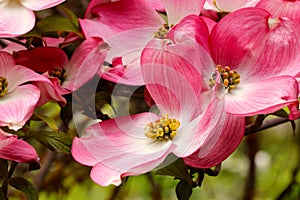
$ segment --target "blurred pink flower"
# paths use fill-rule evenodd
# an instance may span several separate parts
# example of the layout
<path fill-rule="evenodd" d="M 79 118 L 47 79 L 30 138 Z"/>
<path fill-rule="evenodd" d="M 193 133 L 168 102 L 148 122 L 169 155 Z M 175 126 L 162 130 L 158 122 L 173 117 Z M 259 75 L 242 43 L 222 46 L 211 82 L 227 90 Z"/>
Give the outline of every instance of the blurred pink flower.
<path fill-rule="evenodd" d="M 0 6 L 0 37 L 15 37 L 26 33 L 34 27 L 36 18 L 33 11 L 37 11 L 46 9 L 58 5 L 66 0 L 28 0 L 24 1 L 8 0 L 2 0 Z"/>
<path fill-rule="evenodd" d="M 16 130 L 20 129 L 27 121 L 31 116 L 38 101 L 40 97 L 40 91 L 37 87 L 27 82 L 33 81 L 37 81 L 50 82 L 48 79 L 23 66 L 16 65 L 11 55 L 5 52 L 0 52 L 0 92 L 0 126 L 7 126 L 11 129 Z"/>
<path fill-rule="evenodd" d="M 22 140 L 17 139 L 17 136 L 4 132 L 1 128 L 0 130 L 0 158 L 3 159 L 10 160 L 18 162 L 33 163 L 39 163 L 39 158 L 34 148 L 30 145 L 24 141 Z"/>
<path fill-rule="evenodd" d="M 223 107 L 223 100 L 216 97 L 211 97 L 208 95 L 200 95 L 201 87 L 202 77 L 197 70 L 187 62 L 184 57 L 176 54 L 172 48 L 168 49 L 168 40 L 157 40 L 164 48 L 159 50 L 162 57 L 154 55 L 154 62 L 142 61 L 142 72 L 148 90 L 160 112 L 158 115 L 150 112 L 141 113 L 129 116 L 120 117 L 95 124 L 89 127 L 85 132 L 82 137 L 76 137 L 73 142 L 72 150 L 72 154 L 75 160 L 85 165 L 92 166 L 91 177 L 96 183 L 105 186 L 110 184 L 119 185 L 122 177 L 146 173 L 159 166 L 171 152 L 180 158 L 189 156 L 197 150 L 202 148 L 201 157 L 212 151 L 219 137 L 223 134 L 227 135 L 228 129 L 223 130 L 225 113 Z M 220 163 L 225 158 L 219 153 L 210 164 Z M 243 121 L 237 124 L 237 129 L 243 131 Z M 145 52 L 142 57 L 153 58 L 148 56 L 149 52 Z M 191 74 L 193 75 L 195 81 L 191 81 Z M 225 123 L 231 123 L 235 121 L 230 120 Z M 170 164 L 173 160 L 165 164 Z"/>
<path fill-rule="evenodd" d="M 118 82 L 123 81 L 123 84 L 138 85 L 144 84 L 141 74 L 138 70 L 140 66 L 140 55 L 143 48 L 149 41 L 155 37 L 164 37 L 167 31 L 170 29 L 182 19 L 189 14 L 195 14 L 199 15 L 202 9 L 205 0 L 162 0 L 162 2 L 167 14 L 167 22 L 159 15 L 153 7 L 153 4 L 157 5 L 160 3 L 153 1 L 149 2 L 145 0 L 120 0 L 120 1 L 98 4 L 94 3 L 98 1 L 91 1 L 93 6 L 89 6 L 85 17 L 89 18 L 79 20 L 85 37 L 90 37 L 95 36 L 103 38 L 105 42 L 107 42 L 111 48 L 106 57 L 106 61 L 111 64 L 117 59 L 121 58 L 121 62 L 119 62 L 115 69 L 108 66 L 103 67 L 101 73 L 102 77 L 111 81 Z"/>

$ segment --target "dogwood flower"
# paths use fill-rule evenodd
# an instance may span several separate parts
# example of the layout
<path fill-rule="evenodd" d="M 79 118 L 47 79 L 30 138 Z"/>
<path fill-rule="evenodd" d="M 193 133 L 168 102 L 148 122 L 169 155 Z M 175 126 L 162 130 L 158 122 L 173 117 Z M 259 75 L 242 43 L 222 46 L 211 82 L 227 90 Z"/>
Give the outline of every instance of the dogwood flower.
<path fill-rule="evenodd" d="M 21 64 L 27 67 L 39 72 L 44 73 L 43 75 L 49 78 L 52 82 L 56 91 L 56 92 L 48 85 L 50 84 L 45 85 L 44 83 L 38 83 L 38 87 L 45 87 L 49 89 L 45 89 L 48 93 L 49 96 L 57 96 L 57 92 L 62 95 L 70 93 L 76 90 L 86 83 L 95 76 L 100 67 L 104 60 L 108 46 L 104 43 L 102 39 L 98 38 L 88 38 L 75 50 L 70 60 L 70 62 L 65 52 L 59 48 L 51 47 L 38 47 L 33 49 L 20 51 L 14 53 L 14 58 L 18 64 Z"/>
<path fill-rule="evenodd" d="M 114 60 L 121 58 L 118 63 L 111 68 L 111 66 L 104 66 L 101 72 L 102 78 L 112 81 L 117 82 L 123 81 L 123 84 L 137 85 L 141 85 L 144 83 L 140 72 L 134 68 L 140 68 L 140 55 L 143 48 L 149 41 L 155 37 L 160 38 L 164 38 L 169 29 L 170 29 L 182 19 L 189 14 L 195 14 L 199 15 L 204 4 L 204 0 L 187 0 L 183 1 L 173 0 L 161 0 L 166 11 L 168 20 L 164 21 L 163 19 L 147 1 L 143 0 L 121 0 L 113 2 L 100 4 L 88 10 L 89 14 L 85 15 L 95 17 L 91 19 L 81 19 L 80 22 L 84 35 L 88 38 L 89 37 L 95 36 L 103 38 L 105 42 L 107 42 L 111 48 L 107 55 L 106 60 L 110 64 L 114 63 Z"/>
<path fill-rule="evenodd" d="M 197 58 L 199 52 L 196 48 L 198 47 L 193 45 L 194 43 L 183 44 L 181 43 L 176 43 L 176 38 L 186 37 L 182 35 L 185 34 L 191 35 L 191 33 L 181 32 L 179 30 L 186 30 L 178 24 L 173 33 L 168 34 L 174 40 L 153 40 L 147 44 L 142 54 L 141 61 L 143 63 L 142 70 L 146 70 L 146 69 L 150 63 L 154 65 L 167 65 L 185 77 L 185 78 L 198 94 L 200 105 L 200 111 L 207 106 L 208 101 L 204 101 L 211 95 L 208 89 L 207 83 L 203 82 L 204 81 L 200 75 L 201 73 L 199 66 L 194 61 L 193 57 Z M 213 134 L 218 134 L 218 138 L 207 139 L 205 144 L 201 145 L 198 150 L 188 157 L 184 157 L 184 161 L 189 165 L 198 168 L 208 168 L 217 165 L 227 158 L 239 145 L 244 135 L 245 119 L 242 117 L 226 113 L 224 117 L 225 119 L 225 123 L 221 132 Z M 190 20 L 195 20 L 195 24 L 200 18 L 192 17 L 186 17 Z M 199 22 L 197 31 L 206 28 L 200 28 L 204 24 Z M 204 55 L 208 55 L 207 51 L 201 48 L 203 51 Z M 158 94 L 153 94 L 152 97 Z M 181 25 L 185 27 L 185 24 Z M 194 32 L 198 34 L 198 31 Z"/>
<path fill-rule="evenodd" d="M 49 82 L 49 80 L 42 76 L 23 66 L 16 65 L 12 57 L 9 53 L 3 52 L 0 51 L 0 112 L 0 126 L 7 126 L 11 129 L 16 130 L 20 129 L 27 121 L 31 116 L 38 101 L 40 97 L 40 91 L 37 87 L 27 82 L 34 81 L 38 81 Z"/>
<path fill-rule="evenodd" d="M 82 137 L 76 137 L 73 142 L 72 150 L 72 154 L 75 160 L 85 165 L 92 166 L 91 177 L 95 182 L 103 186 L 111 184 L 120 185 L 122 177 L 146 173 L 159 166 L 171 152 L 181 158 L 189 156 L 197 150 L 202 147 L 201 156 L 205 156 L 212 151 L 218 139 L 222 135 L 229 135 L 229 129 L 224 129 L 224 119 L 223 100 L 216 97 L 211 97 L 208 95 L 201 95 L 201 86 L 198 81 L 202 82 L 202 75 L 182 57 L 174 53 L 171 48 L 167 49 L 169 40 L 159 40 L 166 48 L 161 51 L 166 58 L 164 62 L 150 63 L 142 60 L 142 71 L 148 91 L 154 100 L 159 110 L 159 114 L 148 112 L 127 116 L 119 117 L 101 122 L 90 126 L 85 132 Z M 220 156 L 215 156 L 210 164 L 220 163 L 225 157 Z M 238 124 L 237 129 L 243 131 L 243 122 Z M 191 75 L 194 75 L 196 81 L 191 81 Z M 230 120 L 225 123 L 231 123 L 234 122 Z M 181 66 L 182 70 L 177 71 Z M 203 159 L 202 163 L 207 162 Z"/>
<path fill-rule="evenodd" d="M 38 163 L 39 162 L 39 158 L 34 148 L 23 140 L 17 139 L 17 136 L 4 132 L 1 128 L 0 131 L 0 159 L 13 160 L 11 161 L 30 163 L 34 162 Z"/>
<path fill-rule="evenodd" d="M 15 37 L 26 33 L 31 30 L 34 26 L 35 22 L 35 15 L 33 11 L 37 11 L 46 9 L 58 5 L 66 0 L 45 0 L 41 1 L 33 0 L 20 1 L 14 0 L 1 0 L 0 5 L 0 37 Z"/>
<path fill-rule="evenodd" d="M 292 105 L 298 105 L 298 87 L 297 82 L 294 76 L 299 73 L 299 57 L 300 45 L 299 34 L 300 28 L 295 22 L 287 18 L 272 18 L 271 14 L 262 9 L 256 8 L 244 8 L 229 14 L 220 21 L 213 29 L 210 36 L 210 50 L 211 56 L 201 47 L 194 46 L 195 51 L 199 51 L 196 55 L 192 53 L 186 55 L 187 59 L 195 66 L 200 67 L 206 82 L 212 87 L 222 87 L 225 91 L 225 108 L 226 112 L 241 116 L 250 116 L 258 114 L 263 114 L 275 112 L 285 106 Z M 200 29 L 197 33 L 201 35 L 205 29 Z"/>

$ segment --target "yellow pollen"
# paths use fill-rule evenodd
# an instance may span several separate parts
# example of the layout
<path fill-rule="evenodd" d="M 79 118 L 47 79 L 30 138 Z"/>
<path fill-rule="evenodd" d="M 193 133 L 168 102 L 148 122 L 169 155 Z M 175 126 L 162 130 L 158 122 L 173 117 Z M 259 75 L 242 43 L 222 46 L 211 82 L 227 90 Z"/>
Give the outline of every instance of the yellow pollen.
<path fill-rule="evenodd" d="M 169 26 L 168 24 L 163 24 L 163 26 L 157 30 L 154 34 L 154 38 L 163 39 L 165 39 L 169 30 L 174 26 L 173 24 Z"/>
<path fill-rule="evenodd" d="M 6 78 L 0 76 L 0 97 L 3 97 L 8 91 L 8 87 L 7 89 L 8 85 L 8 82 Z"/>
<path fill-rule="evenodd" d="M 67 74 L 65 68 L 59 68 L 58 67 L 54 68 L 50 73 L 49 71 L 49 76 L 51 77 L 55 77 L 59 79 L 60 84 L 62 84 L 65 80 L 67 76 Z"/>
<path fill-rule="evenodd" d="M 215 71 L 211 77 L 210 77 L 208 85 L 211 87 L 213 87 L 214 86 L 216 82 L 217 76 L 218 74 L 220 77 L 220 81 L 224 86 L 229 91 L 235 88 L 240 82 L 240 74 L 235 70 L 230 70 L 232 69 L 228 66 L 225 66 L 224 69 L 221 65 L 217 65 L 215 69 Z"/>
<path fill-rule="evenodd" d="M 146 125 L 145 130 L 145 136 L 149 138 L 161 141 L 164 141 L 171 140 L 176 136 L 178 128 L 180 127 L 180 122 L 177 120 L 173 118 L 171 119 L 168 114 L 166 114 L 159 119 Z"/>

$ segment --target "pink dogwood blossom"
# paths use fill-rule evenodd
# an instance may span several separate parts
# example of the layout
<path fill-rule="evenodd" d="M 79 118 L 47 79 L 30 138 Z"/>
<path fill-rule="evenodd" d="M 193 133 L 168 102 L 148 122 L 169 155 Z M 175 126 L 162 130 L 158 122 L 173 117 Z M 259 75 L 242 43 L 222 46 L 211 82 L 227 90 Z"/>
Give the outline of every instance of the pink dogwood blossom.
<path fill-rule="evenodd" d="M 169 40 L 153 40 L 146 46 L 141 58 L 143 64 L 142 69 L 149 67 L 145 64 L 151 64 L 160 66 L 162 65 L 166 65 L 177 71 L 178 73 L 182 74 L 185 78 L 193 87 L 199 98 L 200 106 L 200 111 L 206 107 L 208 102 L 206 100 L 210 98 L 211 93 L 209 92 L 208 87 L 200 75 L 199 63 L 195 63 L 195 58 L 199 57 L 196 46 L 191 45 L 194 43 L 184 44 L 180 43 L 176 44 L 174 38 L 178 37 L 176 34 L 184 38 L 183 34 L 191 34 L 185 32 L 181 33 L 179 26 L 174 33 L 173 37 L 173 41 Z M 184 157 L 184 160 L 188 165 L 199 168 L 208 168 L 217 165 L 227 158 L 237 147 L 240 143 L 244 135 L 245 119 L 242 117 L 226 113 L 223 117 L 225 118 L 225 125 L 218 124 L 222 127 L 222 131 L 218 133 L 211 133 L 219 136 L 210 138 L 212 139 L 207 139 L 205 144 L 201 145 L 198 150 L 188 157 Z M 189 21 L 193 19 L 199 22 L 199 18 L 193 17 L 189 17 Z M 203 51 L 203 56 L 207 56 L 209 54 L 205 50 L 201 48 Z M 201 22 L 197 27 L 201 26 Z M 234 129 L 230 127 L 234 125 Z M 157 95 L 156 93 L 151 96 Z"/>
<path fill-rule="evenodd" d="M 1 128 L 0 131 L 0 159 L 13 160 L 11 161 L 30 163 L 34 162 L 38 163 L 39 162 L 39 158 L 34 148 L 23 140 L 17 139 L 17 136 L 4 132 Z"/>
<path fill-rule="evenodd" d="M 0 37 L 15 37 L 23 34 L 28 32 L 34 27 L 35 21 L 35 15 L 33 11 L 37 11 L 46 9 L 58 5 L 66 0 L 28 0 L 24 1 L 8 0 L 2 0 L 0 4 Z"/>
<path fill-rule="evenodd" d="M 14 53 L 14 58 L 18 64 L 21 64 L 30 68 L 34 70 L 42 73 L 51 80 L 55 88 L 56 92 L 48 85 L 39 85 L 45 83 L 39 83 L 38 87 L 46 87 L 48 92 L 50 96 L 57 96 L 57 91 L 61 95 L 67 94 L 73 92 L 79 88 L 95 76 L 100 67 L 104 60 L 108 46 L 104 43 L 102 39 L 98 38 L 88 38 L 75 50 L 70 60 L 70 62 L 65 52 L 59 48 L 51 47 L 39 47 L 29 50 L 25 50 Z"/>
<path fill-rule="evenodd" d="M 221 135 L 229 135 L 229 129 L 224 129 L 224 117 L 226 114 L 223 109 L 223 101 L 215 96 L 210 98 L 210 95 L 202 95 L 201 88 L 202 77 L 198 70 L 193 67 L 185 58 L 173 51 L 172 47 L 168 48 L 168 40 L 159 40 L 158 41 L 165 48 L 159 49 L 163 58 L 163 62 L 150 62 L 142 59 L 142 71 L 148 91 L 154 100 L 160 112 L 158 115 L 150 112 L 148 112 L 107 120 L 90 126 L 85 132 L 82 137 L 76 137 L 73 142 L 72 150 L 72 154 L 75 160 L 85 165 L 92 166 L 91 177 L 96 183 L 105 186 L 110 184 L 119 185 L 122 177 L 141 174 L 148 172 L 157 167 L 163 162 L 170 153 L 174 154 L 178 157 L 186 157 L 190 155 L 200 148 L 202 153 L 198 155 L 204 157 L 211 152 Z M 221 162 L 224 158 L 219 152 L 219 156 L 215 156 L 209 164 L 215 164 Z M 237 129 L 243 132 L 243 120 L 238 125 Z M 234 122 L 233 118 L 225 123 L 230 123 Z M 240 141 L 241 136 L 236 136 Z M 206 163 L 205 158 L 202 163 Z M 228 145 L 231 146 L 229 141 Z"/>
<path fill-rule="evenodd" d="M 143 80 L 141 74 L 138 70 L 140 66 L 140 55 L 143 48 L 149 41 L 155 37 L 164 37 L 166 32 L 174 25 L 186 16 L 190 14 L 195 14 L 199 15 L 204 4 L 204 0 L 187 0 L 183 1 L 173 0 L 161 0 L 164 6 L 167 14 L 168 22 L 164 21 L 160 15 L 155 10 L 146 0 L 121 0 L 119 1 L 101 4 L 89 9 L 87 16 L 92 16 L 95 18 L 89 19 L 84 19 L 80 20 L 80 24 L 85 35 L 87 37 L 97 36 L 103 38 L 105 42 L 107 42 L 111 48 L 107 55 L 106 62 L 113 64 L 115 59 L 121 58 L 118 63 L 111 68 L 110 66 L 103 67 L 101 73 L 102 77 L 108 80 L 120 83 L 121 79 L 124 84 L 137 85 L 143 84 Z"/>
<path fill-rule="evenodd" d="M 212 87 L 216 86 L 225 89 L 225 108 L 228 113 L 244 116 L 250 116 L 258 114 L 263 114 L 275 112 L 285 106 L 292 105 L 298 105 L 298 87 L 297 82 L 294 76 L 299 73 L 300 31 L 299 26 L 293 21 L 286 18 L 272 18 L 271 14 L 262 9 L 256 8 L 245 8 L 234 12 L 223 18 L 213 29 L 210 36 L 210 50 L 211 56 L 201 48 L 194 47 L 199 52 L 195 54 L 191 53 L 186 55 L 189 59 L 193 61 L 194 65 L 200 67 L 206 81 Z M 203 34 L 199 32 L 197 34 Z"/>
<path fill-rule="evenodd" d="M 0 104 L 0 126 L 7 126 L 11 129 L 16 130 L 20 129 L 27 121 L 31 116 L 38 101 L 40 97 L 40 90 L 35 86 L 27 83 L 31 81 L 36 81 L 49 82 L 49 80 L 44 77 L 25 67 L 24 66 L 16 65 L 12 57 L 9 53 L 3 52 L 0 51 Z"/>

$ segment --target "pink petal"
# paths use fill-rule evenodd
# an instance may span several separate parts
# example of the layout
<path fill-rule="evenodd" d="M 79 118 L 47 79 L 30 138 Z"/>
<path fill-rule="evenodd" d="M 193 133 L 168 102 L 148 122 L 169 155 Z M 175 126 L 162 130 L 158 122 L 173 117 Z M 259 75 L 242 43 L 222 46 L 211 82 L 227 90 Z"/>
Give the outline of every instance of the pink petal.
<path fill-rule="evenodd" d="M 98 164 L 94 166 L 91 172 L 91 179 L 96 183 L 102 186 L 107 186 L 111 184 L 116 185 L 114 186 L 119 186 L 122 182 L 121 177 L 122 179 L 122 175 L 124 172 L 123 170 L 119 170 L 111 168 L 101 163 L 98 163 Z"/>
<path fill-rule="evenodd" d="M 111 2 L 117 1 L 119 0 L 91 0 L 89 3 L 87 8 L 86 9 L 85 13 L 84 18 L 92 18 L 92 14 L 91 13 L 92 9 L 98 5 Z"/>
<path fill-rule="evenodd" d="M 214 143 L 213 148 L 206 149 L 208 148 L 206 147 L 211 145 L 209 143 L 204 145 L 197 151 L 188 157 L 184 158 L 185 163 L 193 167 L 198 168 L 209 168 L 215 166 L 220 163 L 224 160 L 237 148 L 241 141 L 244 135 L 245 123 L 245 119 L 241 117 L 234 116 L 234 115 L 227 114 L 226 118 L 226 122 L 221 134 L 216 143 L 214 140 L 213 143 Z"/>
<path fill-rule="evenodd" d="M 0 98 L 0 126 L 7 126 L 11 129 L 16 130 L 20 129 L 27 121 L 31 116 L 38 101 L 40 96 L 40 92 L 39 89 L 32 85 L 23 85 L 16 88 L 12 91 L 8 93 L 4 96 Z"/>
<path fill-rule="evenodd" d="M 225 102 L 226 112 L 242 116 L 250 116 L 258 114 L 265 114 L 274 112 L 294 102 L 297 102 L 298 94 L 298 84 L 296 80 L 292 77 L 288 76 L 277 76 L 279 77 L 274 77 L 264 80 L 258 80 L 251 83 L 244 84 L 242 83 L 228 93 L 225 97 Z"/>
<path fill-rule="evenodd" d="M 300 19 L 300 3 L 299 1 L 295 1 L 275 0 L 262 0 L 255 6 L 261 8 L 262 8 L 266 10 L 272 14 L 272 16 L 277 17 L 288 17 L 297 21 L 299 21 Z"/>
<path fill-rule="evenodd" d="M 23 34 L 31 30 L 34 26 L 35 20 L 35 16 L 33 12 L 29 9 L 25 7 L 18 1 L 14 1 L 8 0 L 10 1 L 2 1 L 0 7 L 0 37 L 15 37 Z"/>
<path fill-rule="evenodd" d="M 224 99 L 213 98 L 213 99 L 207 107 L 204 112 L 192 121 L 184 125 L 179 129 L 177 134 L 173 141 L 177 146 L 175 150 L 174 149 L 174 154 L 179 157 L 184 157 L 188 156 L 200 148 L 204 148 L 208 151 L 211 150 L 217 141 L 221 134 L 221 131 L 223 127 L 225 114 L 224 109 Z"/>
<path fill-rule="evenodd" d="M 54 101 L 58 103 L 62 106 L 63 106 L 66 104 L 66 100 L 62 95 L 66 93 L 67 94 L 66 92 L 61 92 L 61 90 L 56 87 L 52 82 L 37 81 L 33 83 L 33 84 L 38 87 L 41 92 L 41 94 L 38 102 L 36 106 L 39 106 L 44 104 L 50 101 Z"/>
<path fill-rule="evenodd" d="M 189 15 L 183 19 L 175 26 L 168 32 L 168 38 L 172 39 L 175 43 L 186 44 L 196 42 L 202 46 L 208 51 L 209 51 L 208 42 L 209 35 L 208 28 L 206 24 L 199 16 L 195 15 Z"/>
<path fill-rule="evenodd" d="M 12 91 L 18 86 L 24 83 L 31 81 L 39 81 L 50 82 L 48 79 L 23 66 L 15 65 L 15 63 L 12 57 L 9 53 L 4 52 L 0 52 L 0 67 L 1 65 L 0 72 L 0 76 L 5 77 L 8 81 L 8 92 Z"/>
<path fill-rule="evenodd" d="M 99 70 L 104 61 L 108 47 L 106 43 L 104 43 L 102 39 L 98 38 L 88 38 L 76 49 L 71 58 L 69 65 L 66 69 L 67 76 L 65 80 L 62 84 L 62 87 L 68 90 L 72 91 L 76 90 L 87 82 L 94 77 Z"/>
<path fill-rule="evenodd" d="M 271 15 L 263 9 L 255 8 L 245 8 L 232 13 L 223 18 L 215 27 L 211 34 L 211 53 L 215 63 L 225 66 L 227 65 L 238 70 L 239 73 L 243 73 L 242 80 L 256 76 L 263 78 L 267 78 L 276 75 L 296 75 L 300 69 L 298 65 L 300 62 L 300 57 L 299 53 L 300 49 L 300 28 L 297 23 L 287 18 L 272 19 Z"/>
<path fill-rule="evenodd" d="M 139 63 L 138 64 L 134 63 L 124 66 L 122 65 L 118 65 L 111 68 L 107 67 L 103 67 L 106 69 L 100 74 L 101 76 L 101 78 L 120 84 L 131 85 L 136 86 L 140 85 L 144 85 L 144 81 L 142 75 Z"/>
<path fill-rule="evenodd" d="M 59 4 L 60 4 L 66 0 L 45 0 L 41 1 L 31 0 L 27 0 L 25 1 L 21 1 L 22 4 L 28 8 L 32 10 L 39 11 L 37 10 L 41 10 L 53 7 Z"/>
<path fill-rule="evenodd" d="M 162 0 L 148 0 L 149 4 L 156 10 L 162 12 L 166 11 L 165 10 L 164 6 L 162 2 Z"/>
<path fill-rule="evenodd" d="M 202 9 L 205 2 L 205 0 L 162 0 L 163 4 L 165 7 L 167 13 L 168 19 L 168 24 L 172 24 L 174 25 L 178 23 L 181 20 L 188 15 L 193 14 L 199 15 Z"/>
<path fill-rule="evenodd" d="M 0 128 L 0 158 L 4 159 L 11 160 L 18 162 L 27 162 L 25 163 L 34 162 L 39 162 L 39 159 L 37 154 L 34 148 L 30 145 L 24 141 L 20 140 L 19 141 L 15 135 L 8 134 L 3 131 Z"/>
<path fill-rule="evenodd" d="M 141 61 L 141 66 L 142 72 L 147 89 L 162 113 L 168 113 L 173 117 L 181 118 L 185 121 L 189 121 L 193 115 L 193 111 L 197 112 L 198 101 L 197 96 L 201 89 L 202 76 L 196 68 L 189 62 L 185 58 L 185 53 L 190 52 L 184 50 L 190 47 L 187 45 L 171 44 L 169 40 L 153 40 L 146 47 L 142 54 Z M 180 53 L 175 51 L 180 49 Z"/>
<path fill-rule="evenodd" d="M 212 0 L 207 0 L 204 6 L 205 9 L 209 9 L 213 10 L 218 11 L 232 12 L 245 7 L 253 7 L 261 0 L 216 0 L 214 4 L 214 1 Z"/>
<path fill-rule="evenodd" d="M 206 24 L 208 28 L 209 32 L 210 34 L 212 30 L 217 23 L 213 20 L 210 18 L 204 16 L 200 16 L 200 17 Z"/>
<path fill-rule="evenodd" d="M 123 173 L 128 172 L 133 168 L 138 167 L 142 165 L 143 167 L 135 169 L 134 173 L 144 173 L 153 169 L 153 165 L 157 165 L 163 161 L 171 149 L 171 142 L 167 142 L 163 143 L 154 141 L 144 135 L 144 129 L 148 123 L 158 118 L 156 115 L 149 113 L 142 113 L 136 115 L 123 117 L 105 121 L 91 126 L 86 130 L 86 134 L 81 138 L 76 138 L 73 143 L 72 150 L 72 154 L 76 161 L 86 165 L 95 165 L 95 166 L 91 174 L 93 180 L 102 185 L 117 183 Z M 101 146 L 102 151 L 99 151 L 99 146 Z M 105 171 L 109 172 L 110 174 L 105 173 Z"/>
<path fill-rule="evenodd" d="M 239 9 L 244 7 L 247 4 L 248 0 L 216 0 L 216 6 L 219 10 L 227 12 L 232 12 Z"/>
<path fill-rule="evenodd" d="M 159 28 L 163 23 L 161 17 L 156 13 L 155 9 L 151 8 L 146 0 L 123 0 L 121 1 L 112 2 L 110 3 L 100 4 L 92 9 L 92 15 L 98 17 L 97 20 L 99 33 L 100 34 L 96 36 L 103 38 L 105 40 L 109 37 L 120 32 L 137 28 L 155 27 Z M 87 24 L 85 20 L 81 20 L 80 23 L 82 28 L 85 35 L 89 34 L 86 28 L 93 28 Z"/>
<path fill-rule="evenodd" d="M 167 153 L 162 153 L 162 158 L 157 159 L 150 162 L 146 162 L 146 161 L 140 165 L 130 169 L 126 166 L 127 162 L 121 163 L 125 165 L 124 166 L 123 171 L 118 168 L 111 168 L 111 167 L 104 164 L 100 163 L 94 166 L 91 172 L 91 177 L 93 181 L 102 186 L 107 186 L 111 184 L 112 184 L 117 186 L 121 184 L 121 181 L 123 177 L 128 176 L 132 176 L 142 174 L 150 171 L 156 167 L 167 157 Z M 144 159 L 141 157 L 137 159 Z"/>
<path fill-rule="evenodd" d="M 107 42 L 110 47 L 111 47 L 107 54 L 107 56 L 105 60 L 111 63 L 114 58 L 119 57 L 123 57 L 123 64 L 126 65 L 132 63 L 135 59 L 139 58 L 143 49 L 147 44 L 150 40 L 152 40 L 154 36 L 154 32 L 159 28 L 155 27 L 147 27 L 145 28 L 135 28 L 137 29 L 123 31 L 119 33 L 109 37 L 105 38 L 105 42 Z"/>
<path fill-rule="evenodd" d="M 23 50 L 16 52 L 13 53 L 13 57 L 16 63 L 16 64 L 25 66 L 37 72 L 43 73 L 49 71 L 50 71 L 56 67 L 60 67 L 58 68 L 65 67 L 68 63 L 68 58 L 66 54 L 62 49 L 54 47 L 35 47 L 37 48 L 27 50 Z"/>
<path fill-rule="evenodd" d="M 39 81 L 46 82 L 50 83 L 49 79 L 39 74 L 38 74 L 31 70 L 25 67 L 17 65 L 13 66 L 10 67 L 12 68 L 8 71 L 7 72 L 6 77 L 8 81 L 8 91 L 13 91 L 17 86 L 30 81 Z"/>

